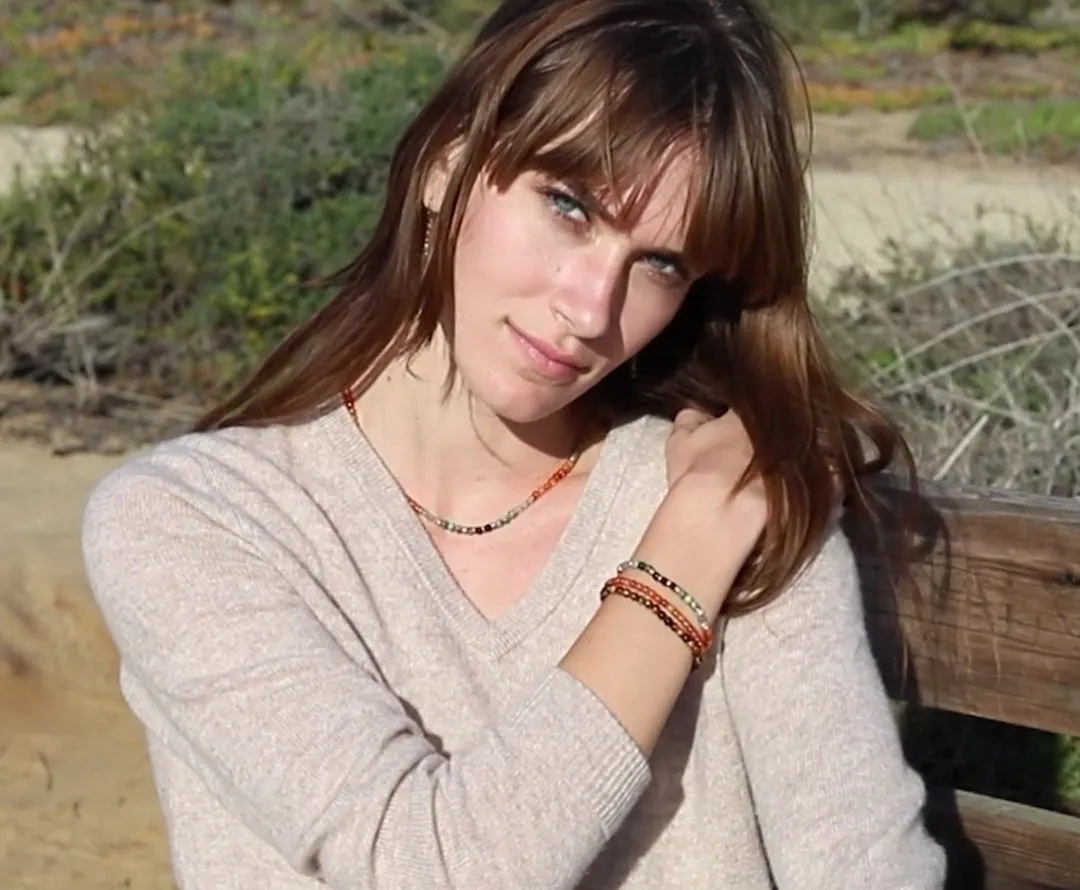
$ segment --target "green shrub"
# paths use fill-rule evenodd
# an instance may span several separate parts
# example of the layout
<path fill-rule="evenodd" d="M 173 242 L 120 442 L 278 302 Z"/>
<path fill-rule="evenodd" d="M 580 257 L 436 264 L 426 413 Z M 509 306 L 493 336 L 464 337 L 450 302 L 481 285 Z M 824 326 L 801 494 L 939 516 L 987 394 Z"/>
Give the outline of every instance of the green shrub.
<path fill-rule="evenodd" d="M 1051 7 L 1063 14 L 1063 18 L 1075 17 L 1075 0 L 1065 3 L 1048 0 L 762 0 L 763 6 L 770 12 L 789 38 L 801 43 L 816 43 L 833 32 L 854 32 L 865 38 L 902 30 L 907 26 L 944 25 L 957 30 L 958 49 L 964 45 L 1000 47 L 1021 40 L 1024 52 L 1033 43 L 1039 45 L 1055 41 L 1031 36 L 1031 26 L 1037 24 Z M 1027 36 L 1014 38 L 1010 32 L 1027 27 Z M 995 29 L 986 26 L 1004 26 Z"/>
<path fill-rule="evenodd" d="M 1080 156 L 1080 100 L 1067 97 L 1045 97 L 1032 100 L 1021 99 L 980 102 L 965 110 L 952 105 L 924 109 L 913 124 L 910 132 L 911 138 L 922 141 L 957 140 L 974 139 L 986 151 L 997 154 L 1029 154 L 1057 161 L 1070 160 Z"/>
<path fill-rule="evenodd" d="M 1050 5 L 1050 0 L 889 0 L 896 18 L 901 20 L 936 21 L 948 18 L 966 21 L 977 21 L 1016 25 L 1029 23 Z"/>
<path fill-rule="evenodd" d="M 762 5 L 788 39 L 796 43 L 812 43 L 820 39 L 825 32 L 856 30 L 860 21 L 860 8 L 856 0 L 762 0 Z M 876 0 L 870 0 L 877 6 Z"/>
<path fill-rule="evenodd" d="M 335 88 L 316 86 L 288 61 L 202 55 L 185 58 L 182 85 L 157 107 L 132 113 L 125 121 L 84 139 L 66 167 L 0 201 L 0 326 L 8 325 L 7 369 L 45 370 L 65 376 L 140 375 L 144 387 L 164 393 L 227 386 L 326 296 L 302 284 L 347 262 L 373 227 L 396 138 L 440 74 L 442 63 L 435 54 L 416 50 L 349 72 Z"/>

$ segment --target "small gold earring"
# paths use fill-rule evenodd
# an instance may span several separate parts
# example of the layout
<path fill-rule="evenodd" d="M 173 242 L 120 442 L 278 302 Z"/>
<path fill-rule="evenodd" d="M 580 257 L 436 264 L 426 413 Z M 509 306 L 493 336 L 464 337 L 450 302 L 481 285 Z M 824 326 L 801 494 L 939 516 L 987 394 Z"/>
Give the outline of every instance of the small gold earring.
<path fill-rule="evenodd" d="M 423 258 L 425 261 L 429 258 L 431 250 L 432 227 L 433 221 L 431 216 L 426 216 L 422 250 L 423 252 Z"/>

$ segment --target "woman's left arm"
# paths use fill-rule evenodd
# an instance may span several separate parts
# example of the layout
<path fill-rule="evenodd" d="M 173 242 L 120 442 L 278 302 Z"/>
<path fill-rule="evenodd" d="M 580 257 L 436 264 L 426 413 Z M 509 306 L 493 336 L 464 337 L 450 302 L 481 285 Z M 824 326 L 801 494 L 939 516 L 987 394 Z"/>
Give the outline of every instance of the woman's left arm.
<path fill-rule="evenodd" d="M 840 529 L 832 531 L 819 555 L 775 602 L 748 616 L 730 620 L 724 633 L 723 682 L 747 770 L 762 835 L 778 890 L 940 890 L 944 884 L 944 851 L 928 837 L 923 824 L 924 782 L 905 762 L 895 722 L 866 635 L 859 580 L 850 547 Z"/>

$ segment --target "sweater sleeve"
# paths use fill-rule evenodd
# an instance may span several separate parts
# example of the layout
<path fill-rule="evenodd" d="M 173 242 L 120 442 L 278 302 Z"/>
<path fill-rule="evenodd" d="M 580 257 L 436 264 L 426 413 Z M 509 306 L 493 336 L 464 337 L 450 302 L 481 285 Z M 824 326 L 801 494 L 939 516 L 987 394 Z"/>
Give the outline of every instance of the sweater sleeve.
<path fill-rule="evenodd" d="M 468 749 L 446 755 L 436 750 L 371 663 L 359 663 L 341 648 L 261 550 L 262 543 L 219 495 L 139 464 L 118 469 L 95 488 L 84 514 L 83 547 L 88 579 L 121 656 L 123 685 L 128 702 L 149 731 L 185 762 L 236 817 L 278 850 L 295 870 L 335 888 L 573 888 L 649 782 L 648 764 L 639 748 L 594 693 L 556 667 L 507 719 L 491 727 Z"/>
<path fill-rule="evenodd" d="M 724 681 L 735 728 L 743 753 L 762 835 L 778 890 L 941 890 L 945 876 L 945 854 L 926 834 L 922 817 L 926 791 L 921 778 L 905 762 L 896 725 L 866 635 L 858 575 L 850 547 L 838 527 L 815 559 L 782 597 L 752 615 L 730 621 L 725 633 L 723 657 Z"/>

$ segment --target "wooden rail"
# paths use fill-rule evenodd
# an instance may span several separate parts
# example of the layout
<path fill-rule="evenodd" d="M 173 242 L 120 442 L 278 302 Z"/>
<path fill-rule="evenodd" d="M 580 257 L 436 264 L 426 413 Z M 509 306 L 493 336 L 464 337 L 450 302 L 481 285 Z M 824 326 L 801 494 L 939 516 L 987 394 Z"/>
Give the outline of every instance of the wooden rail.
<path fill-rule="evenodd" d="M 882 486 L 881 492 L 912 517 L 923 543 L 909 580 L 895 583 L 886 571 L 868 529 L 848 526 L 863 574 L 869 632 L 885 682 L 894 698 L 930 707 L 1072 736 L 1080 736 L 1080 500 L 1055 499 L 983 490 L 928 487 L 917 502 L 896 488 Z M 963 792 L 932 788 L 927 823 L 950 851 L 950 887 L 966 890 L 1078 890 L 1080 886 L 1080 817 Z M 894 544 L 900 537 L 886 529 L 886 540 Z"/>

